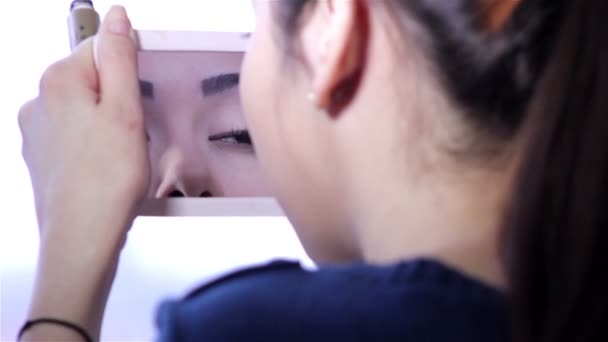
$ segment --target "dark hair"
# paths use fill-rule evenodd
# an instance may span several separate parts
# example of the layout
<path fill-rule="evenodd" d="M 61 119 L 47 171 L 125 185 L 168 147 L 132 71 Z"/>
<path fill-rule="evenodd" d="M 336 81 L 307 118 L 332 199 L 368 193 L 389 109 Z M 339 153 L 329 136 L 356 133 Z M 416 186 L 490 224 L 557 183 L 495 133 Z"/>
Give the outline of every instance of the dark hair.
<path fill-rule="evenodd" d="M 608 235 L 608 109 L 608 0 L 522 0 L 506 23 L 497 30 L 488 26 L 486 6 L 499 1 L 465 0 L 436 1 L 432 0 L 395 0 L 381 2 L 389 6 L 396 5 L 421 26 L 431 39 L 427 54 L 434 62 L 439 77 L 452 100 L 464 109 L 467 121 L 501 141 L 525 136 L 527 148 L 505 219 L 501 244 L 503 258 L 509 282 L 514 341 L 608 341 L 608 335 L 601 323 L 608 320 L 608 278 Z M 309 5 L 314 5 L 314 0 L 277 1 L 274 9 L 280 25 L 289 36 L 297 31 Z"/>

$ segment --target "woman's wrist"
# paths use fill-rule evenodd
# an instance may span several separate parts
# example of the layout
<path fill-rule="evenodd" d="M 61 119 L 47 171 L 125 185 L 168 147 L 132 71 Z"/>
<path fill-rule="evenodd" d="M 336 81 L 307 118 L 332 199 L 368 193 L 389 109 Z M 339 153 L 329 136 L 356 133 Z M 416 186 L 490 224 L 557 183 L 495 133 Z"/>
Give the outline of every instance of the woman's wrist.
<path fill-rule="evenodd" d="M 28 316 L 28 320 L 46 317 L 64 320 L 82 327 L 92 335 L 96 341 L 98 338 L 104 311 L 118 263 L 119 256 L 125 241 L 126 233 L 118 234 L 117 231 L 127 232 L 127 228 L 117 230 L 118 219 L 98 221 L 96 227 L 76 227 L 66 228 L 65 223 L 61 228 L 49 223 L 41 237 L 39 259 L 35 287 Z M 57 327 L 39 326 L 32 333 L 40 333 L 50 329 L 57 331 Z M 87 232 L 107 232 L 98 236 L 90 236 Z M 73 221 L 70 225 L 78 224 Z"/>
<path fill-rule="evenodd" d="M 85 329 L 70 322 L 58 319 L 48 318 L 41 318 L 43 319 L 30 320 L 23 325 L 17 336 L 17 341 L 23 342 L 30 341 L 38 341 L 42 340 L 49 341 L 70 341 L 95 342 L 93 338 Z"/>

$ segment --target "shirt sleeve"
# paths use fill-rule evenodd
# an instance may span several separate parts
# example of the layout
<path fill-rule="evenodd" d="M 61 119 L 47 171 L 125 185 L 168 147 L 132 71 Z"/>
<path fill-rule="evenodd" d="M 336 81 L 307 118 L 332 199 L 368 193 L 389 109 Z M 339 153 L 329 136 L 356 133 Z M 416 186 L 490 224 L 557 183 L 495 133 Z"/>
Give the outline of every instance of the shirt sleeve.
<path fill-rule="evenodd" d="M 418 261 L 382 267 L 362 264 L 325 267 L 315 271 L 304 270 L 298 263 L 281 261 L 236 272 L 198 288 L 181 300 L 167 301 L 160 306 L 157 317 L 160 341 L 350 341 L 438 341 L 463 342 L 508 341 L 504 299 L 501 294 L 434 262 Z"/>
<path fill-rule="evenodd" d="M 167 300 L 161 303 L 157 311 L 156 320 L 158 331 L 158 341 L 231 341 L 256 340 L 256 336 L 269 336 L 269 332 L 273 330 L 274 322 L 267 317 L 279 314 L 276 310 L 278 306 L 273 304 L 276 293 L 281 291 L 282 280 L 277 281 L 277 277 L 282 279 L 305 276 L 307 272 L 297 262 L 283 261 L 275 261 L 270 264 L 248 268 L 229 274 L 209 283 L 203 285 L 192 291 L 182 299 L 176 300 Z"/>

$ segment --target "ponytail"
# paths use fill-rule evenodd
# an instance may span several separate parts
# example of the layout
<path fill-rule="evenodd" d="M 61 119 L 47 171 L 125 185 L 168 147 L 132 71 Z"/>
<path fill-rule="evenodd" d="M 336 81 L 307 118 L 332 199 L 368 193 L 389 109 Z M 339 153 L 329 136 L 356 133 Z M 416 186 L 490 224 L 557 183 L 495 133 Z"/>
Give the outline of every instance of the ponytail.
<path fill-rule="evenodd" d="M 503 250 L 505 264 L 510 285 L 514 340 L 525 342 L 608 341 L 608 255 L 608 0 L 567 0 L 563 2 L 562 21 L 554 50 L 532 100 L 526 132 L 530 149 L 524 159 L 505 224 Z"/>

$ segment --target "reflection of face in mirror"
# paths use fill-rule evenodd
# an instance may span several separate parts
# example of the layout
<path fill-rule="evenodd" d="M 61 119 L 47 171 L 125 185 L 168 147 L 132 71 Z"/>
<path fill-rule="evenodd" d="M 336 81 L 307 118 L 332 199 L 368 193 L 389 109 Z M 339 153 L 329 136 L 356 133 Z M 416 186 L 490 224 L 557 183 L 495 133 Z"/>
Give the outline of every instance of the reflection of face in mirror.
<path fill-rule="evenodd" d="M 238 197 L 265 196 L 269 194 L 251 142 L 242 109 L 238 89 L 240 67 L 243 53 L 195 52 L 142 52 L 139 56 L 140 82 L 146 119 L 152 174 L 149 197 Z"/>

